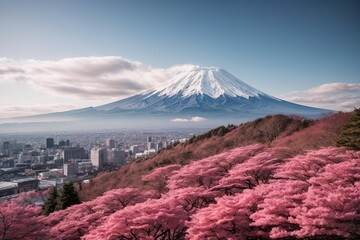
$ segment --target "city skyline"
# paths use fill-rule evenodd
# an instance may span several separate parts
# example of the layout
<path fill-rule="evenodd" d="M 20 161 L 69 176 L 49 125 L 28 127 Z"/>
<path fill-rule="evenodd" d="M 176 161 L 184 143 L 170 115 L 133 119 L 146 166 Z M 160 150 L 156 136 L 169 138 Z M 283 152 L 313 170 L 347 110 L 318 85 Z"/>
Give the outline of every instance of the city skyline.
<path fill-rule="evenodd" d="M 0 118 L 4 118 L 62 111 L 108 103 L 133 95 L 166 81 L 172 69 L 184 64 L 195 64 L 203 66 L 217 66 L 225 69 L 240 79 L 262 91 L 279 98 L 310 106 L 348 111 L 360 105 L 359 56 L 360 32 L 359 28 L 360 18 L 358 12 L 360 5 L 357 1 L 304 1 L 300 2 L 278 1 L 274 2 L 254 1 L 230 1 L 225 3 L 218 1 L 183 1 L 179 2 L 155 1 L 109 1 L 102 3 L 95 1 L 60 2 L 34 1 L 30 4 L 25 1 L 1 1 L 0 6 L 0 27 L 2 34 L 0 41 Z"/>

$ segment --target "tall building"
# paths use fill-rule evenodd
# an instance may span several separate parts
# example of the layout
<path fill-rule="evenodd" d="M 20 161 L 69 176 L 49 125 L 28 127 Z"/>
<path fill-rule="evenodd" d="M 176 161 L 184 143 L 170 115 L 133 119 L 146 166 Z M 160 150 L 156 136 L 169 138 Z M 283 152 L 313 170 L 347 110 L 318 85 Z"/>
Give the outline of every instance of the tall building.
<path fill-rule="evenodd" d="M 64 147 L 66 144 L 67 143 L 63 140 L 60 140 L 58 144 L 59 147 Z"/>
<path fill-rule="evenodd" d="M 156 144 L 153 142 L 148 142 L 147 146 L 147 150 L 155 149 L 156 148 Z"/>
<path fill-rule="evenodd" d="M 152 142 L 152 138 L 153 137 L 149 136 L 147 138 L 147 143 L 148 143 Z"/>
<path fill-rule="evenodd" d="M 157 152 L 163 149 L 164 147 L 164 143 L 161 141 L 157 143 L 155 148 Z"/>
<path fill-rule="evenodd" d="M 115 141 L 112 139 L 109 138 L 105 140 L 106 147 L 111 149 L 114 148 L 115 148 Z"/>
<path fill-rule="evenodd" d="M 100 169 L 103 167 L 106 162 L 107 156 L 107 151 L 105 149 L 99 148 L 92 148 L 90 152 L 90 156 L 92 165 Z"/>
<path fill-rule="evenodd" d="M 25 145 L 26 144 L 21 143 L 17 143 L 16 139 L 11 141 L 4 141 L 0 147 L 0 155 L 6 156 L 10 156 L 11 157 L 20 153 L 23 149 Z"/>
<path fill-rule="evenodd" d="M 132 156 L 134 156 L 138 153 L 140 152 L 139 146 L 137 145 L 132 145 L 130 148 L 130 150 L 132 154 Z"/>
<path fill-rule="evenodd" d="M 46 141 L 46 148 L 48 148 L 49 149 L 54 147 L 54 138 L 47 138 Z"/>
<path fill-rule="evenodd" d="M 61 154 L 65 164 L 66 163 L 67 163 L 69 159 L 82 159 L 86 157 L 85 155 L 85 151 L 83 147 L 63 147 L 62 150 Z"/>
<path fill-rule="evenodd" d="M 9 141 L 4 141 L 2 145 L 2 154 L 6 156 L 11 156 L 12 150 L 11 145 Z"/>

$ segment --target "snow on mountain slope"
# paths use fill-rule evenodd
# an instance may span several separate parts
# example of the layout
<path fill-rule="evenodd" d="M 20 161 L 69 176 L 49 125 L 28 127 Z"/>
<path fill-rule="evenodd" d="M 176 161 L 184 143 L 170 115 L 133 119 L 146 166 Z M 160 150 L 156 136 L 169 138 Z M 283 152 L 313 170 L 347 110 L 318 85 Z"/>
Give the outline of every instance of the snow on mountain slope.
<path fill-rule="evenodd" d="M 241 109 L 257 109 L 266 102 L 280 102 L 281 100 L 266 94 L 252 87 L 221 68 L 213 67 L 203 67 L 195 65 L 184 65 L 176 68 L 170 75 L 169 81 L 160 86 L 155 87 L 147 91 L 131 97 L 111 103 L 97 107 L 96 110 L 101 111 L 150 111 L 171 112 L 208 111 L 221 111 L 232 112 Z"/>
<path fill-rule="evenodd" d="M 266 95 L 238 79 L 223 69 L 215 67 L 203 67 L 195 65 L 188 65 L 186 69 L 174 75 L 164 87 L 158 87 L 148 91 L 161 96 L 174 96 L 180 93 L 184 98 L 193 95 L 206 95 L 213 98 L 217 98 L 223 95 L 227 95 L 233 97 L 237 96 L 247 98 L 262 95 Z"/>

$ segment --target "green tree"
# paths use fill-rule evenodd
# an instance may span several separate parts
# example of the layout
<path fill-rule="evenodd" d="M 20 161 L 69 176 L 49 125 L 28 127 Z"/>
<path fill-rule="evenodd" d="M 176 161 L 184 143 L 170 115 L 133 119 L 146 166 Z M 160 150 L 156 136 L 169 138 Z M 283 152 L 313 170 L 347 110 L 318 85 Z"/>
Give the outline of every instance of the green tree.
<path fill-rule="evenodd" d="M 55 211 L 56 210 L 58 194 L 57 189 L 56 187 L 53 187 L 50 192 L 50 194 L 44 206 L 43 207 L 43 211 L 45 215 L 49 215 L 50 213 Z"/>
<path fill-rule="evenodd" d="M 336 142 L 337 146 L 344 146 L 352 150 L 360 150 L 360 107 L 359 109 L 355 109 L 354 113 L 351 117 L 349 123 L 344 126 Z"/>
<path fill-rule="evenodd" d="M 59 210 L 66 209 L 66 208 L 75 204 L 79 204 L 80 202 L 77 192 L 76 192 L 72 183 L 73 182 L 67 182 L 69 183 L 65 183 L 60 191 L 57 201 L 56 210 Z"/>

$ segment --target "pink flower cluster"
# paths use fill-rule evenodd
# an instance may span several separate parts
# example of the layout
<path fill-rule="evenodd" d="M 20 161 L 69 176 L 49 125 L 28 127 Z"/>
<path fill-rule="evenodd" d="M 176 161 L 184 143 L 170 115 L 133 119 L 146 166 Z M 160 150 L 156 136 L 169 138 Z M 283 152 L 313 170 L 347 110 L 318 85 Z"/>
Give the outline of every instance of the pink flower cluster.
<path fill-rule="evenodd" d="M 184 166 L 171 165 L 156 169 L 143 179 L 152 190 L 144 190 L 129 188 L 112 190 L 94 200 L 73 206 L 65 210 L 55 212 L 46 217 L 39 214 L 39 208 L 29 205 L 24 206 L 15 202 L 5 202 L 0 204 L 0 235 L 5 239 L 34 239 L 34 234 L 40 239 L 183 239 L 276 239 L 280 238 L 297 239 L 360 239 L 360 153 L 333 147 L 309 151 L 304 154 L 289 158 L 273 156 L 273 150 L 258 144 L 239 148 L 194 162 Z"/>

